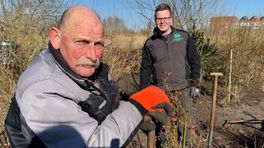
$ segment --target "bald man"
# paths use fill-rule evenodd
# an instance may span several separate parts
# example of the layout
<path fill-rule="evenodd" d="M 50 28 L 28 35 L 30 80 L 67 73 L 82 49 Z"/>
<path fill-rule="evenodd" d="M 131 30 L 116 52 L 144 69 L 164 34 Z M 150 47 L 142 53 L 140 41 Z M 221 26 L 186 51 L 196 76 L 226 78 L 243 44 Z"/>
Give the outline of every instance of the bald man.
<path fill-rule="evenodd" d="M 57 27 L 51 27 L 48 33 L 49 41 L 48 48 L 44 50 L 37 56 L 20 77 L 17 86 L 5 123 L 6 130 L 12 147 L 75 147 L 118 147 L 125 146 L 129 141 L 137 130 L 142 121 L 143 117 L 146 113 L 152 113 L 151 116 L 159 122 L 165 121 L 159 116 L 168 117 L 171 109 L 169 100 L 163 91 L 156 87 L 151 86 L 130 96 L 129 101 L 120 101 L 116 84 L 109 78 L 108 69 L 108 65 L 101 62 L 103 56 L 104 46 L 104 37 L 103 26 L 101 21 L 95 12 L 84 6 L 75 6 L 65 11 Z M 155 108 L 164 108 L 164 111 L 156 111 Z"/>

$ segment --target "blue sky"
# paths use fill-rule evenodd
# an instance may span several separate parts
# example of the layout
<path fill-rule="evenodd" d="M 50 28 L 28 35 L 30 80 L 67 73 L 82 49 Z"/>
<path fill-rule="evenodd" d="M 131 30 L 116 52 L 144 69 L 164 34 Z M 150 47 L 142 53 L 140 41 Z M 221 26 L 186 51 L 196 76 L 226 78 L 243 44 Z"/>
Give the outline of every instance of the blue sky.
<path fill-rule="evenodd" d="M 79 4 L 88 6 L 96 11 L 102 19 L 106 18 L 110 16 L 116 16 L 123 19 L 126 26 L 127 26 L 132 29 L 135 28 L 139 28 L 140 25 L 142 28 L 142 23 L 144 20 L 137 12 L 135 2 L 134 4 L 134 0 L 73 0 L 75 1 L 71 4 L 74 5 Z"/>
<path fill-rule="evenodd" d="M 226 0 L 226 2 L 227 10 L 230 15 L 234 15 L 239 17 L 246 16 L 250 17 L 255 16 L 264 16 L 264 0 Z"/>
<path fill-rule="evenodd" d="M 106 18 L 110 16 L 118 16 L 118 17 L 123 19 L 125 23 L 125 25 L 132 29 L 137 28 L 141 28 L 145 26 L 145 22 L 144 18 L 140 15 L 138 13 L 137 5 L 135 4 L 135 0 L 72 0 L 74 1 L 70 4 L 72 5 L 81 4 L 81 5 L 85 5 L 97 11 L 97 12 L 101 17 L 102 19 Z M 264 0 L 219 0 L 219 2 L 223 3 L 226 8 L 223 8 L 225 15 L 232 15 L 237 16 L 239 19 L 243 16 L 248 16 L 249 18 L 255 15 L 258 16 L 264 16 Z M 151 16 L 153 15 L 151 11 L 146 15 Z"/>

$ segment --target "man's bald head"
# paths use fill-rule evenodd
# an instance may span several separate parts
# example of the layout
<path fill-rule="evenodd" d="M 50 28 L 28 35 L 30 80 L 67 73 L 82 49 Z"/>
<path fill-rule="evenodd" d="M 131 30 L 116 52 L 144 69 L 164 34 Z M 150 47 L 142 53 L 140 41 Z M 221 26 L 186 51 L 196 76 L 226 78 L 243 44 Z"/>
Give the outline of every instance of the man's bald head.
<path fill-rule="evenodd" d="M 59 29 L 63 28 L 66 24 L 67 23 L 73 18 L 82 20 L 84 18 L 92 18 L 96 20 L 96 21 L 100 21 L 101 24 L 101 20 L 100 18 L 96 13 L 96 12 L 92 10 L 87 7 L 83 6 L 73 6 L 75 7 L 71 7 L 64 11 L 58 24 L 58 27 Z"/>

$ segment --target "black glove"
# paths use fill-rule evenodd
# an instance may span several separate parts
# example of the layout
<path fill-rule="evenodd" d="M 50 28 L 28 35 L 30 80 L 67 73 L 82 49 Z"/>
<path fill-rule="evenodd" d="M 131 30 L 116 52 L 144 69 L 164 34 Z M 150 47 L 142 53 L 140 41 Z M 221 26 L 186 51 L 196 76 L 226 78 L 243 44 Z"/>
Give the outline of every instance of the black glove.
<path fill-rule="evenodd" d="M 156 126 L 152 119 L 149 115 L 144 115 L 143 122 L 140 127 L 140 129 L 144 131 L 144 132 L 148 132 L 156 129 Z"/>
<path fill-rule="evenodd" d="M 161 103 L 157 105 L 152 108 L 156 110 L 155 111 L 149 112 L 148 115 L 149 115 L 157 122 L 159 122 L 163 124 L 163 125 L 167 124 L 170 120 L 170 115 L 172 115 L 173 109 L 173 108 L 170 104 L 166 103 Z M 162 109 L 164 110 L 159 110 Z"/>
<path fill-rule="evenodd" d="M 200 84 L 199 80 L 191 80 L 191 82 L 190 93 L 191 97 L 196 98 L 196 97 L 200 98 Z"/>
<path fill-rule="evenodd" d="M 140 125 L 140 129 L 146 132 L 151 131 L 156 129 L 156 125 L 155 124 L 152 120 L 150 121 L 143 122 L 141 126 Z"/>

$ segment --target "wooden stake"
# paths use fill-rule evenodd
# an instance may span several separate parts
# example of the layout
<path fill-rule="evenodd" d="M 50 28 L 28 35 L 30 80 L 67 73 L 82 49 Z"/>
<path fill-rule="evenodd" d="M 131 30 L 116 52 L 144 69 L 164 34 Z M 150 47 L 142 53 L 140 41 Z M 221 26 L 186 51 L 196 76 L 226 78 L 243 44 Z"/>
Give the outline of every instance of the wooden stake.
<path fill-rule="evenodd" d="M 228 94 L 227 101 L 224 102 L 226 103 L 230 103 L 231 99 L 231 91 L 232 87 L 231 89 L 232 85 L 232 68 L 233 54 L 233 49 L 231 49 L 230 54 L 230 59 L 229 74 L 228 89 Z"/>
<path fill-rule="evenodd" d="M 156 141 L 155 130 L 151 130 L 153 131 L 149 131 L 148 134 L 147 144 L 147 148 L 155 148 L 156 146 L 155 145 Z"/>
<path fill-rule="evenodd" d="M 155 148 L 156 146 L 156 139 L 155 130 L 151 130 L 153 131 L 149 131 L 147 134 L 147 148 Z M 145 114 L 144 119 L 145 122 L 152 121 L 152 118 L 150 116 L 146 115 Z"/>

